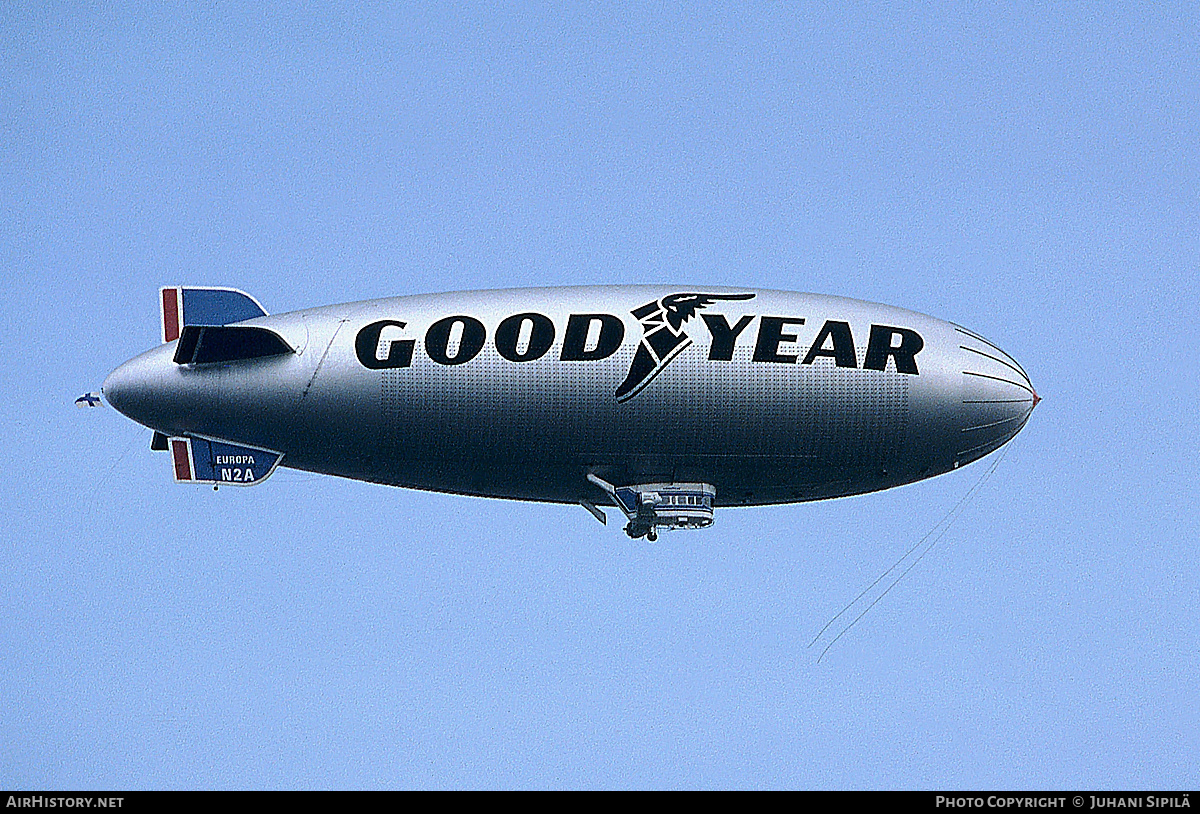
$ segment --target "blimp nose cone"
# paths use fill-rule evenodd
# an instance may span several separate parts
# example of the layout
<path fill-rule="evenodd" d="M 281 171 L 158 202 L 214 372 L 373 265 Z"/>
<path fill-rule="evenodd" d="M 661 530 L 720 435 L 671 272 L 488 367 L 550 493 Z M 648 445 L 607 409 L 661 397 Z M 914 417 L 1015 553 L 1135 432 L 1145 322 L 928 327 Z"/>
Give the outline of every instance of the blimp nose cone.
<path fill-rule="evenodd" d="M 1014 358 L 978 335 L 959 329 L 962 395 L 959 422 L 960 435 L 955 463 L 961 465 L 980 458 L 1011 440 L 1025 424 L 1040 399 L 1026 373 Z"/>
<path fill-rule="evenodd" d="M 147 426 L 151 426 L 151 418 L 154 412 L 160 386 L 161 351 L 152 351 L 128 361 L 111 372 L 102 385 L 102 392 L 109 404 L 128 417 Z"/>
<path fill-rule="evenodd" d="M 125 415 L 132 418 L 137 411 L 137 405 L 145 399 L 145 388 L 143 378 L 138 376 L 137 366 L 131 361 L 120 366 L 110 373 L 103 383 L 102 388 L 102 393 L 109 404 Z"/>

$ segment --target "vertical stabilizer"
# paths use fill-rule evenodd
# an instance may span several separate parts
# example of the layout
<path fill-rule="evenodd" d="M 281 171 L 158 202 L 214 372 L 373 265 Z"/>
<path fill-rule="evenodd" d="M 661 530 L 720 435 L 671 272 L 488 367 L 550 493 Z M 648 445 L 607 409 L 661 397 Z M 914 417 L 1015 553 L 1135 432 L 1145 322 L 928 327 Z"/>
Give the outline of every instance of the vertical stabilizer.
<path fill-rule="evenodd" d="M 162 332 L 164 344 L 178 339 L 185 325 L 220 326 L 268 315 L 255 298 L 239 290 L 231 288 L 189 287 L 165 287 L 160 290 Z"/>
<path fill-rule="evenodd" d="M 280 453 L 200 438 L 170 438 L 169 442 L 175 481 L 185 483 L 250 486 L 262 482 L 276 469 L 282 457 Z"/>

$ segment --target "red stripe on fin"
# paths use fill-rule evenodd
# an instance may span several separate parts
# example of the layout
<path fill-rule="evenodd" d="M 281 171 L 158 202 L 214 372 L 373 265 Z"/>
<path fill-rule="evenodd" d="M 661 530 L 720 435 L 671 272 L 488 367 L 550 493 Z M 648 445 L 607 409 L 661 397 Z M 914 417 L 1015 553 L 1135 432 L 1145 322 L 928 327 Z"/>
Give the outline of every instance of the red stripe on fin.
<path fill-rule="evenodd" d="M 164 343 L 175 341 L 179 338 L 181 326 L 179 302 L 179 288 L 162 288 L 161 292 L 162 304 L 162 319 Z"/>
<path fill-rule="evenodd" d="M 175 481 L 193 481 L 192 468 L 190 458 L 190 445 L 187 439 L 171 439 L 171 448 L 173 460 Z"/>

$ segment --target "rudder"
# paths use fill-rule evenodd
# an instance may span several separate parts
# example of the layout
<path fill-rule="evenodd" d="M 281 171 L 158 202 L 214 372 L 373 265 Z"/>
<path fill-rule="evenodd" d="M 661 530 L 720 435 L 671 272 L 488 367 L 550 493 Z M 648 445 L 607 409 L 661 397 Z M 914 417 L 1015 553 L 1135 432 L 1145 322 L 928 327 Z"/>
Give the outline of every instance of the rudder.
<path fill-rule="evenodd" d="M 174 437 L 168 439 L 175 480 L 181 483 L 248 486 L 260 483 L 272 474 L 282 458 L 281 453 L 201 438 Z"/>
<path fill-rule="evenodd" d="M 161 317 L 163 342 L 168 343 L 178 339 L 185 325 L 220 326 L 268 315 L 255 298 L 237 289 L 217 287 L 189 287 L 175 286 L 160 288 Z"/>

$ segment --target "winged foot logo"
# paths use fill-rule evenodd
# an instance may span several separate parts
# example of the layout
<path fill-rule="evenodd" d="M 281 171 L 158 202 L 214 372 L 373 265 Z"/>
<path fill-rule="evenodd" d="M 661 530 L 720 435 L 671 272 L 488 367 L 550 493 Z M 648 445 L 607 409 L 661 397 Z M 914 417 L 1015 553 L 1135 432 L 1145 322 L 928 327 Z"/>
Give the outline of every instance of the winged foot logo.
<path fill-rule="evenodd" d="M 731 294 L 675 293 L 630 311 L 640 321 L 644 332 L 627 376 L 614 394 L 619 402 L 624 402 L 634 397 L 647 385 L 680 353 L 692 344 L 692 340 L 683 330 L 683 325 L 700 310 L 717 301 L 754 299 L 755 293 Z"/>

